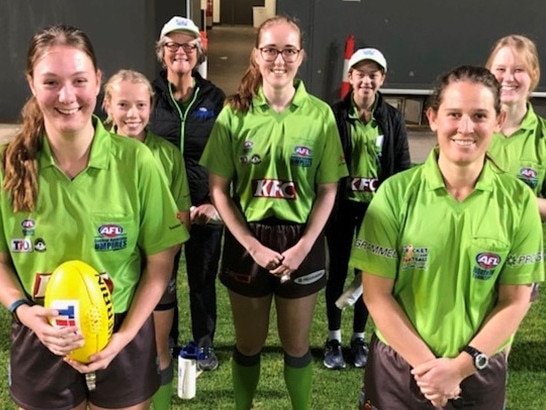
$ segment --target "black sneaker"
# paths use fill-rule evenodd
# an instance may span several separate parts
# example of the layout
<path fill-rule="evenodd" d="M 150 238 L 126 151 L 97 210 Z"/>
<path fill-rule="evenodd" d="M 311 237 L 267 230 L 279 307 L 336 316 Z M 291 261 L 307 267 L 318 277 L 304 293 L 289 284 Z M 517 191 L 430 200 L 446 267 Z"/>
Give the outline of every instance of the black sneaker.
<path fill-rule="evenodd" d="M 351 354 L 353 361 L 354 366 L 357 368 L 362 368 L 366 366 L 368 356 L 369 348 L 367 344 L 363 338 L 356 338 L 351 341 L 350 348 Z"/>
<path fill-rule="evenodd" d="M 197 369 L 204 371 L 209 371 L 216 370 L 219 365 L 219 361 L 212 346 L 204 347 L 199 349 L 199 356 L 204 358 L 197 360 Z"/>
<path fill-rule="evenodd" d="M 340 342 L 336 338 L 331 340 L 327 340 L 325 344 L 325 350 L 323 363 L 326 368 L 331 369 L 342 369 L 346 367 L 346 364 L 343 355 Z"/>

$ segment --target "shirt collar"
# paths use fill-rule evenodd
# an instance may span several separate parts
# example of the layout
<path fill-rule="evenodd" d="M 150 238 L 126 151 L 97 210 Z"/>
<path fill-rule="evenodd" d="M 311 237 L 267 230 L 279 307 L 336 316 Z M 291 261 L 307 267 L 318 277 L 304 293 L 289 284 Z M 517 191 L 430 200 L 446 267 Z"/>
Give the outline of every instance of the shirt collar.
<path fill-rule="evenodd" d="M 303 105 L 305 101 L 307 96 L 307 92 L 304 84 L 300 79 L 295 79 L 294 82 L 295 89 L 295 93 L 293 98 L 290 104 L 290 109 L 295 109 Z M 253 106 L 262 110 L 265 110 L 269 108 L 269 105 L 263 91 L 263 86 L 260 86 L 255 97 L 253 99 Z"/>
<path fill-rule="evenodd" d="M 431 151 L 423 165 L 423 176 L 430 190 L 445 189 L 445 184 L 438 165 L 439 148 L 435 147 Z M 475 190 L 488 191 L 492 191 L 493 189 L 494 170 L 492 169 L 490 160 L 486 157 L 484 165 L 476 183 Z"/>
<path fill-rule="evenodd" d="M 532 131 L 536 129 L 538 125 L 538 120 L 537 116 L 534 111 L 533 107 L 529 102 L 527 105 L 527 111 L 521 122 L 520 129 L 526 131 Z"/>
<path fill-rule="evenodd" d="M 109 156 L 106 154 L 110 151 L 111 145 L 111 133 L 105 129 L 102 123 L 98 117 L 94 116 L 93 115 L 92 120 L 95 131 L 91 146 L 88 164 L 88 168 L 107 169 Z M 40 137 L 42 144 L 42 149 L 39 155 L 39 168 L 43 169 L 48 167 L 55 166 L 55 163 L 49 142 L 44 132 Z"/>

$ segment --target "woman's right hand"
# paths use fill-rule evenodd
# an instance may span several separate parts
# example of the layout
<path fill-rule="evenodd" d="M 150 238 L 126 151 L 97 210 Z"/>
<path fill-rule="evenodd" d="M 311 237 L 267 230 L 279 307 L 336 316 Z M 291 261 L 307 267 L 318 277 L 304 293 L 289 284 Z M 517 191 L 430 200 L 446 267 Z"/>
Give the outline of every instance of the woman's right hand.
<path fill-rule="evenodd" d="M 50 324 L 49 319 L 59 316 L 59 312 L 54 309 L 50 309 L 39 305 L 29 306 L 23 305 L 17 309 L 17 316 L 22 324 L 33 330 L 36 335 L 43 345 L 47 347 L 53 354 L 60 356 L 65 356 L 75 349 L 80 348 L 84 345 L 83 337 L 76 326 L 69 326 L 61 328 L 54 327 Z"/>
<path fill-rule="evenodd" d="M 260 266 L 270 271 L 275 269 L 282 264 L 283 259 L 284 259 L 282 254 L 278 252 L 259 243 L 254 250 L 251 250 L 250 253 L 255 262 Z"/>

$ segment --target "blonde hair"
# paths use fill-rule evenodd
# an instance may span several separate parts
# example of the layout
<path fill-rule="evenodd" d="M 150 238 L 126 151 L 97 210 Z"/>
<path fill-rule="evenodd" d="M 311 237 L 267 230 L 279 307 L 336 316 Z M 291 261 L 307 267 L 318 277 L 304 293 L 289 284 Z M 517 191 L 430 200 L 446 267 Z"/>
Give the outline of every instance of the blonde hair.
<path fill-rule="evenodd" d="M 296 20 L 290 17 L 281 15 L 272 17 L 264 21 L 259 27 L 256 34 L 254 48 L 250 56 L 249 66 L 246 71 L 241 80 L 238 89 L 236 93 L 227 97 L 226 104 L 231 106 L 235 111 L 247 112 L 262 82 L 262 78 L 259 67 L 254 58 L 254 54 L 260 45 L 261 35 L 270 26 L 281 23 L 287 23 L 299 33 L 300 41 L 299 47 L 304 54 L 302 47 L 303 41 L 303 34 Z"/>
<path fill-rule="evenodd" d="M 513 34 L 500 38 L 494 45 L 487 60 L 486 65 L 487 69 L 491 69 L 493 61 L 499 50 L 505 47 L 509 47 L 519 55 L 525 61 L 531 80 L 530 88 L 529 92 L 531 93 L 537 86 L 540 80 L 540 66 L 537 48 L 534 42 L 530 39 L 522 35 Z"/>
<path fill-rule="evenodd" d="M 3 189 L 10 195 L 14 212 L 25 211 L 31 211 L 35 209 L 38 192 L 38 162 L 37 155 L 42 147 L 40 138 L 44 131 L 44 119 L 35 97 L 31 96 L 21 110 L 21 125 L 20 129 L 8 146 L 2 158 L 2 165 L 4 173 Z M 29 81 L 33 78 L 35 64 L 48 50 L 55 46 L 64 45 L 83 51 L 91 60 L 96 71 L 98 71 L 96 57 L 91 41 L 84 32 L 74 27 L 66 25 L 52 25 L 35 34 L 32 39 L 27 54 L 27 65 L 25 73 Z"/>
<path fill-rule="evenodd" d="M 121 69 L 110 77 L 103 87 L 104 91 L 104 96 L 102 106 L 103 110 L 106 112 L 107 116 L 106 120 L 104 121 L 107 126 L 115 125 L 107 109 L 107 105 L 111 103 L 113 90 L 115 86 L 125 81 L 134 84 L 142 84 L 146 86 L 150 96 L 150 103 L 153 102 L 154 91 L 150 82 L 142 73 L 128 69 Z"/>

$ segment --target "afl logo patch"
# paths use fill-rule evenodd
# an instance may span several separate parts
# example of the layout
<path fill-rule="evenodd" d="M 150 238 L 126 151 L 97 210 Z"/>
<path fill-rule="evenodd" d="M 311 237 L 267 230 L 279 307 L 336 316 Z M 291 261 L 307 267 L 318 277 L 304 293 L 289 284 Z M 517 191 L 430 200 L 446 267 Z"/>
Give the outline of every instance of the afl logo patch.
<path fill-rule="evenodd" d="M 25 230 L 31 230 L 35 228 L 35 221 L 32 219 L 24 219 L 21 223 L 21 227 Z"/>
<path fill-rule="evenodd" d="M 520 171 L 520 175 L 525 178 L 537 178 L 537 171 L 531 168 L 522 168 Z"/>
<path fill-rule="evenodd" d="M 296 146 L 294 150 L 294 153 L 302 157 L 307 157 L 311 156 L 312 152 L 310 148 L 305 146 Z"/>
<path fill-rule="evenodd" d="M 98 233 L 103 237 L 108 238 L 112 238 L 117 237 L 123 234 L 123 229 L 120 225 L 114 224 L 103 224 L 105 225 L 101 225 L 98 229 Z"/>
<path fill-rule="evenodd" d="M 22 232 L 24 236 L 34 235 L 35 231 L 36 222 L 32 219 L 27 218 L 21 221 L 20 225 L 22 229 Z"/>
<path fill-rule="evenodd" d="M 488 252 L 484 252 L 477 255 L 476 258 L 477 265 L 482 269 L 486 270 L 490 270 L 494 269 L 498 266 L 501 261 L 501 257 L 497 254 Z"/>
<path fill-rule="evenodd" d="M 247 152 L 251 150 L 252 150 L 253 146 L 253 141 L 249 140 L 248 140 L 244 142 L 243 147 L 243 151 Z"/>

